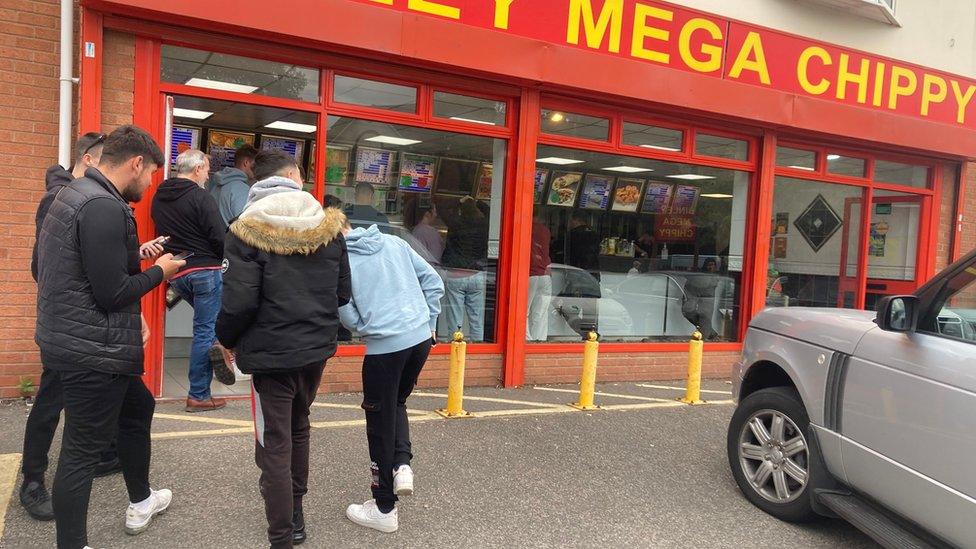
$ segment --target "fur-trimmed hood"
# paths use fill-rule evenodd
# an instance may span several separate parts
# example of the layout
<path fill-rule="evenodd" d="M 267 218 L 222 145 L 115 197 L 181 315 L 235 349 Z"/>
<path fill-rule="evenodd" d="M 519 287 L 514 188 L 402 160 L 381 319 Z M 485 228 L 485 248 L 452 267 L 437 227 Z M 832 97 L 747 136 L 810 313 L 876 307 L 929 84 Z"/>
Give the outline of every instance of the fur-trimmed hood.
<path fill-rule="evenodd" d="M 327 245 L 340 235 L 346 219 L 345 215 L 339 210 L 335 208 L 324 209 L 312 195 L 303 191 L 293 191 L 267 196 L 251 204 L 230 227 L 230 231 L 245 243 L 265 252 L 281 255 L 312 254 L 322 246 Z"/>

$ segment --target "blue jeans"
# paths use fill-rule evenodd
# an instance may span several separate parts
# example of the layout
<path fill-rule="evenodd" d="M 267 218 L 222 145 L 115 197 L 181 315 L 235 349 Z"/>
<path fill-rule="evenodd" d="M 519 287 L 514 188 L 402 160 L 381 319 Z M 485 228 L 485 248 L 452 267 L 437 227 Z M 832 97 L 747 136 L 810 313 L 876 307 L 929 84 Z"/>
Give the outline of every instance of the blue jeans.
<path fill-rule="evenodd" d="M 484 341 L 484 320 L 487 278 L 485 272 L 477 272 L 471 275 L 457 278 L 445 275 L 446 297 L 447 305 L 445 312 L 448 330 L 452 334 L 458 327 L 463 325 L 466 315 L 468 327 L 467 325 L 466 341 L 477 342 Z"/>
<path fill-rule="evenodd" d="M 189 364 L 189 398 L 196 400 L 207 400 L 211 398 L 210 386 L 213 376 L 209 355 L 209 351 L 215 341 L 215 323 L 221 306 L 222 278 L 220 269 L 196 271 L 173 280 L 169 283 L 194 310 L 193 329 L 193 336 Z"/>

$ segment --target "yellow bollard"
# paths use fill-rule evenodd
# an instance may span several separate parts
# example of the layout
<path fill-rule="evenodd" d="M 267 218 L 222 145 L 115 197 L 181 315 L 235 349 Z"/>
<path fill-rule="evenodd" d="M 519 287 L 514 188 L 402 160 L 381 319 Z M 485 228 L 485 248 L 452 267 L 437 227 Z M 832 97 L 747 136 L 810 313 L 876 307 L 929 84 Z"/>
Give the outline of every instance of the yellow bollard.
<path fill-rule="evenodd" d="M 701 372 L 703 349 L 703 336 L 697 329 L 692 335 L 689 344 L 689 360 L 687 385 L 685 397 L 677 399 L 681 402 L 691 405 L 703 404 L 706 402 L 700 399 Z"/>
<path fill-rule="evenodd" d="M 588 410 L 599 409 L 600 407 L 594 404 L 594 398 L 599 342 L 599 337 L 596 332 L 592 331 L 587 334 L 584 346 L 583 369 L 580 382 L 580 393 L 578 401 L 569 405 L 580 410 Z"/>
<path fill-rule="evenodd" d="M 448 419 L 472 417 L 470 413 L 463 409 L 463 394 L 466 345 L 462 332 L 459 330 L 454 333 L 451 345 L 451 351 L 447 408 L 435 410 L 440 415 Z"/>

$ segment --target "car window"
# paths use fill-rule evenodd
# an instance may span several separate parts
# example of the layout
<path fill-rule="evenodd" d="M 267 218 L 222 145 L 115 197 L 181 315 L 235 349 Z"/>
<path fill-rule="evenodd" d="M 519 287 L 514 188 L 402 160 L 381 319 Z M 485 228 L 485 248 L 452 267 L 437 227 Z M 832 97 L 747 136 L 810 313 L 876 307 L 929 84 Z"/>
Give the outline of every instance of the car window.
<path fill-rule="evenodd" d="M 944 288 L 939 292 L 936 306 L 930 309 L 937 312 L 934 318 L 922 319 L 919 326 L 919 331 L 966 341 L 976 344 L 976 262 L 948 280 Z"/>

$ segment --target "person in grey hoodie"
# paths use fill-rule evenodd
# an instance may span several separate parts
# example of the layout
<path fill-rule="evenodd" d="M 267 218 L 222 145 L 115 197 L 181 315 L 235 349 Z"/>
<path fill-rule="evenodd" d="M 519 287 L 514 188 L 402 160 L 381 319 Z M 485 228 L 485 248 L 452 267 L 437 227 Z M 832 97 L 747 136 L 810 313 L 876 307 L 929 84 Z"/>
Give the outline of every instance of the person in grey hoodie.
<path fill-rule="evenodd" d="M 254 179 L 253 167 L 258 151 L 252 145 L 244 144 L 235 151 L 235 166 L 225 168 L 213 174 L 209 189 L 217 203 L 224 225 L 229 226 L 243 211 L 247 202 L 250 187 L 249 182 Z"/>
<path fill-rule="evenodd" d="M 347 221 L 345 236 L 349 259 L 352 287 L 350 302 L 339 309 L 340 320 L 346 328 L 357 333 L 367 343 L 362 373 L 367 435 L 371 465 L 373 499 L 347 507 L 347 517 L 357 524 L 384 532 L 397 531 L 398 517 L 395 505 L 398 495 L 410 495 L 413 491 L 413 472 L 410 466 L 412 457 L 408 420 L 405 402 L 411 393 L 431 349 L 444 290 L 443 282 L 435 270 L 402 239 L 381 233 L 376 225 L 352 230 Z"/>

